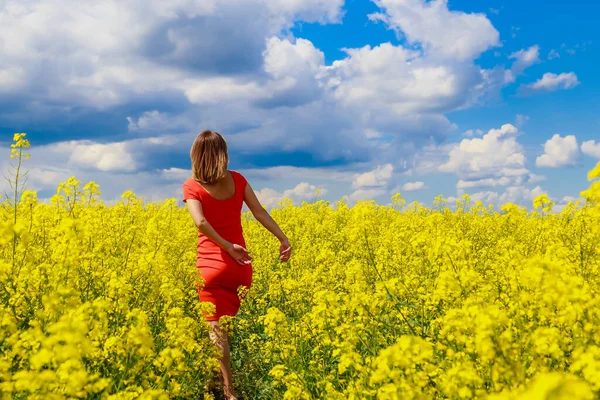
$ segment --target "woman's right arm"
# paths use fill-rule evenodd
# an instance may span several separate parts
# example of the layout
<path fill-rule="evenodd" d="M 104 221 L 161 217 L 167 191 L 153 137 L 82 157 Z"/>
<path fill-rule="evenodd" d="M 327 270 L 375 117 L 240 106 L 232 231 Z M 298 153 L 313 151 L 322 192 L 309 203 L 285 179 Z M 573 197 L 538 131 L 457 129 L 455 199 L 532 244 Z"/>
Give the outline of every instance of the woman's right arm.
<path fill-rule="evenodd" d="M 234 244 L 226 240 L 217 233 L 204 216 L 201 201 L 194 199 L 187 199 L 186 201 L 188 210 L 191 215 L 193 220 L 199 231 L 222 248 L 235 259 L 235 261 L 242 265 L 251 263 L 251 258 L 248 254 L 248 251 L 243 247 L 237 244 Z"/>
<path fill-rule="evenodd" d="M 244 197 L 244 201 L 255 218 L 269 231 L 278 238 L 281 244 L 280 249 L 280 261 L 288 261 L 291 255 L 291 247 L 287 238 L 278 225 L 269 214 L 262 206 L 255 193 L 248 182 L 245 188 Z"/>

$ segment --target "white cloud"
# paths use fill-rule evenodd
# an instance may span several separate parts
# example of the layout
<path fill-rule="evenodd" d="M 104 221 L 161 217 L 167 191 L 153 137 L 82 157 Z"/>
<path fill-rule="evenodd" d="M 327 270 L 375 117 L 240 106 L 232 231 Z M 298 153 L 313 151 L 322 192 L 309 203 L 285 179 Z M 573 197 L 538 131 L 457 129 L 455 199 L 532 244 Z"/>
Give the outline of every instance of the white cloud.
<path fill-rule="evenodd" d="M 389 43 L 344 50 L 347 54 L 346 59 L 334 61 L 327 71 L 324 81 L 334 100 L 344 105 L 349 111 L 362 119 L 368 118 L 373 124 L 367 127 L 380 132 L 391 129 L 398 130 L 397 126 L 417 125 L 420 132 L 427 131 L 443 135 L 454 128 L 443 114 L 450 111 L 469 107 L 477 102 L 498 84 L 500 80 L 494 72 L 482 70 L 473 62 L 482 52 L 498 44 L 498 33 L 484 14 L 470 14 L 449 10 L 443 1 L 427 2 L 423 0 L 377 0 L 376 4 L 381 8 L 382 12 L 370 16 L 372 20 L 382 21 L 406 37 L 412 46 L 396 46 Z"/>
<path fill-rule="evenodd" d="M 516 140 L 518 131 L 516 127 L 510 124 L 505 124 L 499 129 L 492 129 L 481 138 L 463 139 L 458 145 L 454 145 L 449 153 L 449 158 L 447 162 L 439 166 L 439 172 L 454 172 L 462 179 L 479 179 L 487 177 L 501 177 L 507 175 L 522 175 L 529 172 L 524 168 L 525 162 L 525 157 L 522 146 Z"/>
<path fill-rule="evenodd" d="M 482 136 L 484 133 L 482 130 L 478 129 L 469 129 L 463 133 L 463 136 L 468 137 L 478 136 Z"/>
<path fill-rule="evenodd" d="M 327 69 L 328 75 L 327 85 L 336 100 L 363 113 L 365 108 L 369 109 L 386 110 L 398 115 L 424 114 L 439 118 L 439 113 L 463 107 L 474 102 L 483 92 L 476 87 L 483 79 L 478 68 L 471 64 L 448 61 L 440 62 L 411 50 L 387 43 L 374 47 L 366 46 L 359 49 L 345 49 L 349 57 L 336 61 Z"/>
<path fill-rule="evenodd" d="M 495 204 L 509 201 L 514 202 L 522 202 L 529 199 L 532 193 L 536 193 L 541 189 L 530 186 L 545 179 L 545 177 L 531 172 L 525 166 L 526 159 L 523 147 L 516 141 L 519 133 L 517 128 L 510 124 L 505 124 L 499 129 L 493 129 L 480 138 L 464 139 L 458 144 L 448 145 L 445 151 L 449 157 L 445 163 L 439 163 L 437 169 L 442 172 L 451 172 L 456 174 L 459 179 L 456 185 L 458 197 L 470 189 L 483 188 L 503 188 L 502 192 L 490 191 L 482 191 L 475 194 L 475 199 L 482 199 Z"/>
<path fill-rule="evenodd" d="M 580 84 L 579 80 L 574 72 L 570 72 L 568 73 L 555 74 L 553 73 L 546 73 L 537 81 L 531 84 L 521 86 L 520 90 L 525 93 L 538 92 L 546 91 L 547 92 L 555 91 L 561 89 L 565 90 L 573 88 Z"/>
<path fill-rule="evenodd" d="M 472 180 L 464 180 L 460 179 L 457 183 L 456 188 L 459 190 L 487 187 L 497 187 L 520 186 L 527 184 L 531 184 L 546 180 L 544 176 L 534 174 L 525 169 L 504 169 L 501 171 L 504 176 L 497 178 L 488 178 Z"/>
<path fill-rule="evenodd" d="M 182 82 L 181 88 L 192 103 L 201 105 L 206 104 L 218 105 L 227 102 L 269 101 L 275 99 L 281 101 L 281 97 L 287 93 L 295 105 L 321 97 L 322 91 L 318 84 L 318 75 L 324 73 L 324 54 L 319 50 L 315 48 L 311 41 L 299 38 L 294 41 L 272 37 L 265 40 L 266 47 L 262 54 L 264 61 L 264 72 L 271 78 L 262 81 L 253 76 L 219 76 L 188 79 Z"/>
<path fill-rule="evenodd" d="M 187 98 L 191 103 L 200 105 L 209 104 L 218 104 L 224 102 L 235 100 L 242 100 L 246 101 L 264 97 L 268 95 L 267 88 L 253 81 L 247 81 L 243 78 L 231 77 L 213 77 L 211 78 L 189 79 L 182 82 L 182 87 L 185 87 L 184 91 Z"/>
<path fill-rule="evenodd" d="M 168 180 L 178 181 L 179 182 L 183 182 L 192 176 L 191 169 L 172 168 L 164 169 L 160 172 L 162 177 Z"/>
<path fill-rule="evenodd" d="M 471 181 L 467 181 L 461 180 L 458 181 L 456 187 L 458 189 L 468 189 L 482 187 L 487 187 L 506 186 L 511 183 L 511 179 L 507 177 L 502 177 L 500 178 L 489 178 Z"/>
<path fill-rule="evenodd" d="M 88 173 L 99 172 L 108 173 L 133 172 L 145 166 L 144 158 L 149 154 L 167 150 L 178 145 L 170 136 L 142 138 L 118 142 L 100 143 L 89 140 L 75 140 L 58 142 L 40 146 L 32 145 L 31 150 L 31 158 L 28 162 L 32 169 L 41 174 L 51 171 L 68 173 L 69 169 Z"/>
<path fill-rule="evenodd" d="M 324 53 L 319 50 L 308 40 L 297 38 L 294 44 L 290 40 L 274 37 L 267 39 L 266 49 L 263 53 L 264 61 L 264 70 L 276 81 L 271 84 L 272 97 L 285 95 L 286 91 L 295 98 L 304 101 L 309 101 L 322 96 L 322 89 L 318 78 L 325 73 L 324 64 Z"/>
<path fill-rule="evenodd" d="M 408 182 L 402 185 L 401 189 L 407 192 L 423 190 L 427 188 L 424 182 L 420 181 L 415 181 L 417 182 Z"/>
<path fill-rule="evenodd" d="M 378 197 L 383 195 L 388 192 L 384 189 L 372 188 L 374 189 L 358 189 L 356 190 L 348 196 L 347 195 L 347 199 L 351 204 L 360 200 L 374 200 Z"/>
<path fill-rule="evenodd" d="M 364 132 L 365 136 L 369 139 L 378 139 L 382 137 L 382 134 L 378 131 L 374 129 L 367 128 Z"/>
<path fill-rule="evenodd" d="M 26 74 L 22 67 L 10 66 L 2 66 L 0 63 L 0 94 L 3 92 L 9 92 L 14 91 L 25 84 Z"/>
<path fill-rule="evenodd" d="M 273 15 L 281 15 L 286 18 L 286 22 L 295 19 L 302 20 L 308 22 L 316 22 L 325 23 L 330 22 L 335 23 L 339 22 L 343 14 L 343 10 L 344 0 L 268 0 L 267 4 Z M 250 3 L 254 2 L 251 0 L 245 0 Z"/>
<path fill-rule="evenodd" d="M 582 143 L 581 147 L 581 151 L 585 154 L 592 157 L 599 159 L 600 159 L 600 142 L 596 143 L 594 140 L 590 140 Z"/>
<path fill-rule="evenodd" d="M 269 208 L 276 206 L 279 202 L 287 198 L 291 199 L 296 204 L 303 201 L 311 201 L 316 199 L 327 193 L 327 189 L 310 184 L 306 182 L 301 182 L 292 189 L 290 189 L 280 192 L 270 188 L 266 188 L 256 191 L 256 194 L 261 204 Z"/>
<path fill-rule="evenodd" d="M 312 181 L 321 180 L 325 178 L 330 181 L 339 182 L 352 182 L 356 174 L 352 171 L 333 168 L 313 168 L 305 167 L 283 166 L 275 166 L 277 167 L 259 168 L 253 168 L 241 169 L 240 172 L 245 176 L 262 180 L 274 180 L 278 179 L 293 180 L 308 180 Z"/>
<path fill-rule="evenodd" d="M 556 58 L 560 58 L 560 54 L 557 50 L 553 49 L 552 49 L 547 56 L 548 60 L 551 60 Z"/>
<path fill-rule="evenodd" d="M 428 53 L 435 53 L 437 57 L 443 57 L 462 60 L 472 60 L 484 51 L 491 47 L 499 45 L 499 34 L 484 14 L 467 13 L 448 10 L 447 1 L 405 0 L 375 0 L 376 4 L 385 10 L 385 15 L 379 14 L 375 17 L 385 21 L 393 28 L 403 33 L 410 43 L 421 43 Z"/>
<path fill-rule="evenodd" d="M 132 171 L 136 169 L 136 164 L 131 153 L 128 150 L 125 142 L 102 144 L 89 141 L 73 141 L 71 142 L 63 142 L 51 146 L 56 152 L 68 154 L 68 163 L 72 165 L 88 168 L 93 168 L 102 171 Z"/>
<path fill-rule="evenodd" d="M 527 182 L 530 183 L 535 183 L 546 180 L 546 177 L 542 175 L 532 174 L 530 174 L 529 173 Z"/>
<path fill-rule="evenodd" d="M 549 167 L 553 168 L 571 165 L 576 165 L 579 160 L 579 150 L 576 138 L 574 135 L 569 135 L 563 138 L 559 134 L 555 134 L 551 139 L 547 140 L 544 146 L 544 153 L 536 158 L 536 166 L 541 167 Z"/>
<path fill-rule="evenodd" d="M 360 189 L 366 187 L 372 187 L 385 186 L 390 178 L 392 177 L 393 170 L 393 166 L 389 164 L 379 166 L 374 170 L 364 173 L 355 175 L 352 185 L 353 189 Z"/>
<path fill-rule="evenodd" d="M 324 53 L 314 47 L 313 43 L 308 40 L 298 38 L 295 44 L 286 39 L 280 39 L 276 37 L 272 37 L 267 40 L 266 49 L 264 53 L 265 67 L 265 71 L 277 78 L 284 78 L 288 76 L 298 76 L 306 73 L 317 74 L 321 69 L 324 64 Z"/>
<path fill-rule="evenodd" d="M 530 117 L 526 115 L 521 114 L 517 114 L 516 119 L 516 126 L 519 130 L 530 118 Z"/>
<path fill-rule="evenodd" d="M 512 32 L 511 36 L 512 38 L 516 38 L 517 36 L 517 32 L 520 31 L 521 28 L 516 26 L 511 26 L 511 30 Z"/>
<path fill-rule="evenodd" d="M 175 182 L 164 179 L 161 175 L 151 171 L 136 172 L 117 168 L 118 164 L 113 164 L 105 160 L 106 165 L 110 166 L 109 170 L 102 170 L 96 167 L 102 160 L 94 157 L 82 159 L 82 163 L 70 161 L 72 149 L 65 145 L 69 142 L 62 142 L 62 146 L 53 145 L 43 146 L 34 146 L 30 147 L 31 158 L 24 163 L 24 169 L 29 170 L 28 177 L 27 189 L 38 191 L 39 199 L 48 198 L 55 192 L 59 182 L 65 182 L 69 177 L 73 176 L 82 182 L 82 186 L 91 181 L 98 183 L 102 194 L 101 198 L 109 202 L 118 198 L 125 190 L 132 190 L 139 196 L 143 196 L 148 201 L 161 201 L 169 197 L 181 198 L 181 182 Z M 78 143 L 79 147 L 85 144 Z M 6 165 L 1 169 L 6 170 Z"/>
<path fill-rule="evenodd" d="M 158 0 L 120 2 L 111 0 L 100 2 L 67 0 L 61 1 L 29 1 L 9 2 L 0 8 L 0 24 L 3 29 L 3 40 L 0 45 L 0 93 L 7 90 L 24 92 L 30 90 L 37 101 L 49 101 L 95 107 L 106 107 L 126 103 L 133 97 L 156 91 L 178 88 L 192 76 L 204 75 L 239 69 L 259 69 L 263 63 L 261 53 L 265 48 L 265 39 L 293 26 L 295 21 L 320 22 L 340 22 L 344 0 L 275 0 L 266 2 L 251 0 L 219 1 L 209 0 L 179 0 L 166 2 Z"/>
<path fill-rule="evenodd" d="M 424 174 L 438 173 L 441 165 L 447 162 L 448 154 L 458 143 L 450 143 L 437 146 L 439 145 L 430 144 L 425 146 L 412 154 L 407 164 L 407 170 L 402 173 L 406 176 L 426 175 Z"/>
<path fill-rule="evenodd" d="M 511 72 L 512 72 L 514 76 L 521 74 L 524 70 L 536 63 L 540 62 L 539 53 L 539 45 L 534 45 L 527 49 L 522 49 L 509 55 L 509 58 L 515 60 L 511 68 Z"/>
<path fill-rule="evenodd" d="M 53 166 L 42 167 L 38 166 L 30 168 L 28 166 L 28 160 L 24 165 L 24 170 L 28 170 L 26 184 L 25 188 L 28 190 L 39 191 L 45 189 L 51 188 L 52 190 L 56 189 L 58 183 L 61 182 L 67 181 L 72 174 L 67 168 L 60 168 Z M 4 195 L 4 191 L 12 192 L 12 189 L 8 183 L 3 178 L 0 182 L 0 195 Z"/>
<path fill-rule="evenodd" d="M 509 202 L 512 203 L 526 205 L 531 207 L 531 201 L 537 196 L 546 192 L 539 186 L 533 188 L 529 188 L 522 186 L 511 186 L 501 193 L 490 191 L 477 192 L 470 195 L 472 201 L 477 201 L 481 200 L 485 204 L 490 204 L 501 205 Z"/>
<path fill-rule="evenodd" d="M 163 114 L 156 110 L 144 112 L 137 120 L 132 117 L 127 117 L 128 124 L 128 128 L 129 132 L 133 132 L 145 130 L 154 130 L 164 128 L 168 125 L 169 121 Z"/>

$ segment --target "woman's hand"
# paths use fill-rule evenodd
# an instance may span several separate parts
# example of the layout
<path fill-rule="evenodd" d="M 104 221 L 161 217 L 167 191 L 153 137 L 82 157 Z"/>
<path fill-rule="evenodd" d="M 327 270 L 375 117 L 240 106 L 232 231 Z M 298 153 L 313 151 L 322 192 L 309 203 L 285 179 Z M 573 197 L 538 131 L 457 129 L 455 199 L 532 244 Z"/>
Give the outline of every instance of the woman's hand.
<path fill-rule="evenodd" d="M 241 246 L 237 244 L 231 244 L 227 248 L 227 252 L 238 264 L 242 265 L 246 265 L 251 263 L 252 259 L 249 255 L 248 250 Z"/>
<path fill-rule="evenodd" d="M 285 239 L 281 241 L 280 252 L 280 261 L 283 262 L 287 262 L 289 259 L 291 255 L 292 248 L 287 239 Z"/>

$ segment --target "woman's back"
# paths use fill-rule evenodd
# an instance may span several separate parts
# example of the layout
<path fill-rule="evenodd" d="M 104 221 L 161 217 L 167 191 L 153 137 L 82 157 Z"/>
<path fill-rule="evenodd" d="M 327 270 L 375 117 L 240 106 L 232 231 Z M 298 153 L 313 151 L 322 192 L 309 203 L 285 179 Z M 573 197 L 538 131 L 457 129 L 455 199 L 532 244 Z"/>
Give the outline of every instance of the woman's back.
<path fill-rule="evenodd" d="M 225 177 L 219 181 L 211 185 L 207 184 L 201 184 L 202 188 L 213 198 L 217 200 L 228 200 L 236 194 L 236 179 L 233 172 L 229 170 Z"/>

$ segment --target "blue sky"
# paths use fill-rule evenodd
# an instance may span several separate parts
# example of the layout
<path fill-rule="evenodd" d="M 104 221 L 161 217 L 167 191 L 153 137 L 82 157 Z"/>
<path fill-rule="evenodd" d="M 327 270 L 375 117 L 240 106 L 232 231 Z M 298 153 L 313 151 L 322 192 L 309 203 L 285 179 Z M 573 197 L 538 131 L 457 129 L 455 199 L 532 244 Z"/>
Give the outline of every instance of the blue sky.
<path fill-rule="evenodd" d="M 58 183 L 72 175 L 83 181 L 97 181 L 108 201 L 131 189 L 151 200 L 180 196 L 181 184 L 189 174 L 189 148 L 197 132 L 209 127 L 226 136 L 231 150 L 231 167 L 245 174 L 265 205 L 271 206 L 284 197 L 312 201 L 318 188 L 321 198 L 334 201 L 344 196 L 351 202 L 370 198 L 384 204 L 398 190 L 410 201 L 429 203 L 438 193 L 454 199 L 467 191 L 476 199 L 498 204 L 510 201 L 530 206 L 532 197 L 545 192 L 561 206 L 587 187 L 586 173 L 600 158 L 600 79 L 597 74 L 599 34 L 594 18 L 600 11 L 599 3 L 579 0 L 568 3 L 555 1 L 393 0 L 271 0 L 182 0 L 175 2 L 116 2 L 28 0 L 3 2 L 0 6 L 0 23 L 3 27 L 0 55 L 0 145 L 5 149 L 0 164 L 6 170 L 12 132 L 27 132 L 32 145 L 30 186 L 43 198 L 51 196 Z"/>

